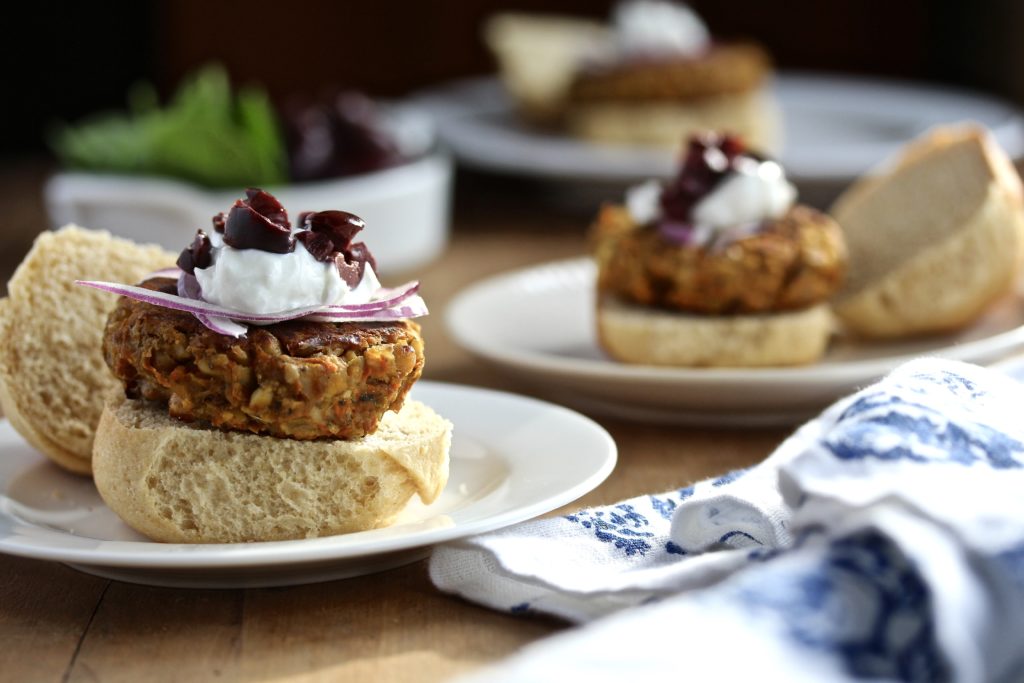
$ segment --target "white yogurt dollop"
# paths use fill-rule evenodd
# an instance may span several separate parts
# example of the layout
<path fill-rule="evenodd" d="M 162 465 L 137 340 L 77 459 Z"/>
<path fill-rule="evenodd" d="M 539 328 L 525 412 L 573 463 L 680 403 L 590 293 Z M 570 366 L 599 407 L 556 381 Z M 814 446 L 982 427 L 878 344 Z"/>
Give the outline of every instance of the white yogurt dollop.
<path fill-rule="evenodd" d="M 630 216 L 637 225 L 645 225 L 653 222 L 660 218 L 661 212 L 660 199 L 663 188 L 662 184 L 656 180 L 649 180 L 641 184 L 632 187 L 627 190 L 625 196 L 625 205 Z"/>
<path fill-rule="evenodd" d="M 719 229 L 779 218 L 789 210 L 796 198 L 796 188 L 788 182 L 781 166 L 775 161 L 760 161 L 750 157 L 739 159 L 732 170 L 711 192 L 700 200 L 692 209 L 691 216 L 694 224 Z"/>
<path fill-rule="evenodd" d="M 731 169 L 712 191 L 698 201 L 691 211 L 688 223 L 693 227 L 696 243 L 706 242 L 716 233 L 737 227 L 755 224 L 781 217 L 794 205 L 797 194 L 796 188 L 787 180 L 780 164 L 774 161 L 762 161 L 746 155 L 734 161 Z M 661 195 L 664 188 L 659 181 L 651 180 L 629 188 L 625 194 L 625 208 L 636 225 L 646 225 L 658 222 L 662 218 Z"/>
<path fill-rule="evenodd" d="M 700 18 L 687 5 L 656 0 L 633 0 L 616 5 L 613 17 L 615 39 L 622 54 L 627 56 L 636 55 L 658 55 L 697 56 L 707 50 L 711 41 L 710 33 Z"/>
<path fill-rule="evenodd" d="M 334 263 L 317 261 L 300 242 L 296 242 L 294 251 L 286 254 L 271 253 L 255 249 L 236 249 L 224 244 L 221 234 L 210 234 L 213 264 L 205 269 L 195 269 L 195 276 L 202 289 L 203 298 L 210 303 L 246 313 L 271 314 L 304 307 L 338 304 L 366 303 L 381 286 L 371 266 L 366 264 L 362 280 L 355 288 L 350 288 L 342 279 Z"/>

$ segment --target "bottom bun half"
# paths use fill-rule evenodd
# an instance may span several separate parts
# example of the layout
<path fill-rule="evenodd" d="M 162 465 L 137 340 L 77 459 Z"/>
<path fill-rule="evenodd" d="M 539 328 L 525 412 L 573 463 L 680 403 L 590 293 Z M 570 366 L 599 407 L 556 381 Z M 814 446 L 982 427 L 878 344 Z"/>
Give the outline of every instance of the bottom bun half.
<path fill-rule="evenodd" d="M 606 295 L 600 299 L 597 311 L 598 338 L 602 347 L 612 358 L 626 363 L 660 366 L 691 367 L 755 367 L 800 365 L 816 362 L 824 354 L 833 329 L 833 320 L 829 307 L 823 304 L 796 311 L 762 314 L 730 315 L 700 315 L 669 311 L 625 303 Z"/>
<path fill-rule="evenodd" d="M 426 503 L 434 502 L 447 482 L 452 425 L 423 403 L 408 401 L 399 413 L 387 412 L 377 432 L 357 440 L 302 441 L 218 430 L 178 421 L 166 415 L 166 407 L 118 396 L 109 397 L 99 423 L 94 444 L 93 470 L 96 486 L 107 505 L 127 524 L 155 541 L 191 543 L 216 543 L 281 540 L 324 536 L 378 528 L 390 524 L 416 494 Z"/>
<path fill-rule="evenodd" d="M 750 93 L 729 94 L 703 98 L 687 103 L 665 102 L 591 102 L 569 104 L 565 115 L 567 128 L 573 135 L 598 144 L 648 146 L 677 150 L 681 142 L 690 136 L 708 130 L 723 130 L 739 135 L 753 148 L 768 152 L 777 150 L 780 146 L 781 131 L 779 110 L 775 101 L 763 93 L 755 91 Z"/>

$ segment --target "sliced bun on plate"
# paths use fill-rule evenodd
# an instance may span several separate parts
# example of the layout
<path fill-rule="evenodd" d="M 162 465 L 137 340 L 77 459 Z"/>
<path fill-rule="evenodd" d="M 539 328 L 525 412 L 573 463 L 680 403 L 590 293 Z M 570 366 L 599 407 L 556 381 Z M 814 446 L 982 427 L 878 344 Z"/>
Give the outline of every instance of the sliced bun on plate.
<path fill-rule="evenodd" d="M 129 525 L 152 539 L 168 542 L 211 543 L 297 539 L 373 529 L 390 524 L 415 493 L 427 504 L 435 500 L 446 483 L 452 424 L 421 403 L 409 399 L 398 413 L 388 411 L 375 433 L 353 441 L 335 440 L 304 441 L 228 431 L 184 423 L 167 416 L 166 407 L 127 398 L 119 391 L 110 394 L 96 433 L 93 466 L 95 483 L 106 504 Z"/>
<path fill-rule="evenodd" d="M 135 283 L 154 270 L 173 266 L 176 256 L 156 246 L 143 246 L 100 232 L 68 226 L 56 231 L 42 232 L 8 284 L 8 296 L 0 306 L 0 405 L 6 418 L 27 441 L 66 469 L 83 474 L 89 474 L 94 433 L 106 391 L 121 387 L 104 362 L 101 347 L 106 318 L 117 302 L 117 298 L 96 290 L 73 284 L 76 279 L 96 279 Z"/>
<path fill-rule="evenodd" d="M 514 100 L 521 114 L 529 120 L 541 123 L 556 123 L 563 113 L 566 95 L 576 74 L 580 62 L 610 38 L 610 31 L 599 22 L 572 17 L 515 13 L 505 13 L 489 18 L 484 27 L 484 40 L 497 59 L 504 86 Z"/>
<path fill-rule="evenodd" d="M 835 311 L 849 330 L 866 337 L 891 337 L 949 331 L 962 327 L 976 319 L 993 301 L 1007 292 L 1014 283 L 1024 243 L 1024 208 L 1021 181 L 1008 157 L 986 130 L 973 126 L 939 128 L 911 144 L 892 168 L 860 180 L 839 198 L 830 212 L 844 230 L 850 254 L 847 284 L 835 302 Z"/>
<path fill-rule="evenodd" d="M 735 315 L 703 315 L 625 304 L 607 295 L 599 299 L 597 316 L 600 345 L 616 360 L 629 363 L 664 366 L 721 366 L 744 367 L 800 365 L 817 361 L 824 352 L 832 331 L 832 318 L 828 305 L 823 303 L 798 311 Z"/>

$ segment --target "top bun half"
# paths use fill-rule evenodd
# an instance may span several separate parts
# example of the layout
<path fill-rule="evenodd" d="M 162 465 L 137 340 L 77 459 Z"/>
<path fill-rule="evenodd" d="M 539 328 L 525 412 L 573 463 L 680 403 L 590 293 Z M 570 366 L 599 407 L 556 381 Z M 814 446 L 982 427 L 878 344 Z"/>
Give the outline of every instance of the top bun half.
<path fill-rule="evenodd" d="M 75 280 L 103 280 L 134 284 L 153 271 L 173 266 L 176 256 L 157 246 L 141 245 L 105 233 L 70 225 L 40 234 L 8 284 L 8 297 L 0 301 L 0 406 L 12 425 L 29 443 L 63 467 L 76 473 L 89 474 L 94 436 L 106 393 L 121 386 L 103 360 L 102 341 L 107 316 L 117 303 L 117 296 L 74 284 Z"/>

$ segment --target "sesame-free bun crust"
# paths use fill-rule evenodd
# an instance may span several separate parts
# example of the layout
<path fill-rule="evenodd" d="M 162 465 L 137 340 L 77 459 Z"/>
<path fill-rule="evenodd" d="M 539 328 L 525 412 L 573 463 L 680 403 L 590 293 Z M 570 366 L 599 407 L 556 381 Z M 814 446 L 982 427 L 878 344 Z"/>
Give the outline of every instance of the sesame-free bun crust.
<path fill-rule="evenodd" d="M 609 355 L 622 362 L 645 365 L 687 367 L 754 367 L 802 365 L 818 361 L 826 349 L 832 330 L 832 317 L 828 305 L 823 303 L 799 311 L 736 315 L 707 315 L 691 314 L 625 303 L 611 296 L 601 296 L 597 311 L 598 336 L 600 344 Z"/>
<path fill-rule="evenodd" d="M 214 429 L 169 418 L 164 407 L 110 393 L 96 433 L 93 468 L 96 486 L 107 505 L 126 523 L 153 540 L 186 543 L 215 543 L 282 540 L 323 536 L 377 528 L 391 523 L 415 493 L 427 504 L 435 500 L 447 481 L 452 424 L 421 403 L 409 400 L 399 413 L 388 412 L 375 433 L 353 441 L 335 440 L 302 441 Z"/>
<path fill-rule="evenodd" d="M 98 279 L 134 284 L 149 272 L 174 265 L 175 256 L 158 247 L 138 245 L 103 232 L 70 226 L 40 234 L 8 284 L 8 296 L 0 304 L 0 406 L 13 427 L 33 446 L 69 471 L 89 474 L 94 430 L 101 414 L 104 393 L 121 385 L 104 363 L 101 348 L 105 319 L 117 302 L 116 296 L 73 284 L 76 279 Z"/>
<path fill-rule="evenodd" d="M 1020 179 L 1007 156 L 987 132 L 974 126 L 940 128 L 911 144 L 891 169 L 858 182 L 839 198 L 830 212 L 844 230 L 850 252 L 850 267 L 847 285 L 835 301 L 835 311 L 848 331 L 867 337 L 896 337 L 942 332 L 965 327 L 1011 288 L 1016 276 L 1024 243 L 1024 206 Z"/>
<path fill-rule="evenodd" d="M 707 130 L 720 130 L 739 135 L 754 148 L 770 152 L 776 152 L 781 147 L 781 129 L 778 105 L 766 91 L 752 90 L 748 92 L 726 93 L 683 102 L 663 101 L 644 101 L 632 102 L 619 100 L 570 103 L 565 107 L 565 126 L 572 135 L 597 144 L 639 146 L 677 150 L 681 140 Z"/>

